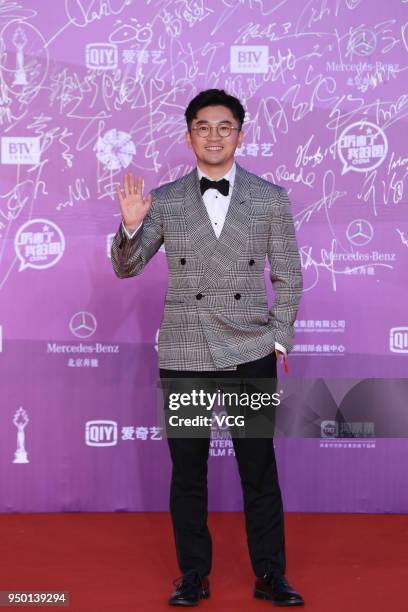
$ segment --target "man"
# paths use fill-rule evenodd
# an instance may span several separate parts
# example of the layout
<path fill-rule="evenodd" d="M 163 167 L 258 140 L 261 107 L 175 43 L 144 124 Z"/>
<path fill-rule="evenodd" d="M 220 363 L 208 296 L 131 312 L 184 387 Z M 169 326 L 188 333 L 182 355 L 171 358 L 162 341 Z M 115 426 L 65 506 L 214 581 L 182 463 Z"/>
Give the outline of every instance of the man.
<path fill-rule="evenodd" d="M 222 90 L 210 89 L 199 93 L 189 104 L 185 112 L 187 125 L 186 142 L 196 157 L 198 167 L 182 178 L 163 185 L 143 198 L 141 177 L 125 176 L 124 193 L 115 186 L 123 219 L 112 245 L 112 262 L 116 274 L 121 278 L 139 275 L 164 241 L 169 270 L 169 281 L 158 343 L 160 381 L 178 380 L 191 388 L 198 381 L 262 377 L 276 379 L 277 355 L 284 357 L 292 348 L 293 326 L 302 290 L 300 261 L 289 200 L 285 190 L 245 170 L 233 160 L 235 151 L 243 142 L 242 126 L 245 112 L 239 100 Z M 303 605 L 303 598 L 290 587 L 285 577 L 285 561 L 283 511 L 272 438 L 234 437 L 233 442 L 243 489 L 247 537 L 251 562 L 256 578 L 254 596 L 272 601 L 275 605 Z M 208 577 L 211 569 L 211 538 L 207 525 L 207 463 L 210 437 L 168 437 L 173 468 L 170 497 L 170 505 L 178 560 L 182 575 L 168 602 L 173 605 L 195 605 L 210 594 Z M 265 254 L 270 262 L 270 275 L 275 295 L 273 307 L 268 311 L 264 280 Z M 168 410 L 168 394 L 165 403 Z"/>

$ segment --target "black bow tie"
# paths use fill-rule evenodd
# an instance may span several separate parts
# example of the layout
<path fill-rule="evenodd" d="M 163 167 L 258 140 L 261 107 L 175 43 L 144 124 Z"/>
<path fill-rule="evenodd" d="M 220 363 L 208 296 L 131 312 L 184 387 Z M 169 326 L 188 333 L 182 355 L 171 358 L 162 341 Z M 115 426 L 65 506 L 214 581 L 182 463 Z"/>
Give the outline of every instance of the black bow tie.
<path fill-rule="evenodd" d="M 229 188 L 230 184 L 228 180 L 224 179 L 219 180 L 215 181 L 210 180 L 204 176 L 200 180 L 200 190 L 202 195 L 208 189 L 217 189 L 222 195 L 227 196 L 229 193 Z"/>

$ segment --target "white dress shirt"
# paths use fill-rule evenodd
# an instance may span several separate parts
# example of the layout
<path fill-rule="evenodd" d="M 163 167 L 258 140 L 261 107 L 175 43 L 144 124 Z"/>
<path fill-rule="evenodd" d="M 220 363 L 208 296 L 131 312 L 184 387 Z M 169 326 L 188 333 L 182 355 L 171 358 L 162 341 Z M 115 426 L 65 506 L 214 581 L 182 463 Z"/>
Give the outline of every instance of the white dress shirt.
<path fill-rule="evenodd" d="M 210 220 L 216 237 L 219 238 L 224 224 L 231 198 L 236 172 L 236 165 L 235 161 L 229 171 L 222 177 L 216 180 L 226 179 L 230 182 L 229 193 L 226 197 L 216 189 L 211 188 L 206 190 L 202 196 Z M 131 233 L 128 232 L 122 220 L 122 227 L 128 238 L 132 238 L 141 226 L 141 224 Z M 215 180 L 205 174 L 197 165 L 197 170 L 199 181 L 204 175 L 210 180 Z M 286 349 L 275 341 L 275 349 L 286 355 Z"/>
<path fill-rule="evenodd" d="M 219 238 L 224 224 L 230 202 L 232 192 L 236 173 L 236 164 L 234 162 L 231 168 L 224 176 L 217 180 L 227 179 L 230 183 L 228 196 L 225 196 L 216 189 L 211 188 L 206 190 L 202 196 L 208 215 L 217 238 Z M 205 174 L 197 165 L 198 177 L 200 181 L 203 176 L 211 180 L 215 180 Z"/>

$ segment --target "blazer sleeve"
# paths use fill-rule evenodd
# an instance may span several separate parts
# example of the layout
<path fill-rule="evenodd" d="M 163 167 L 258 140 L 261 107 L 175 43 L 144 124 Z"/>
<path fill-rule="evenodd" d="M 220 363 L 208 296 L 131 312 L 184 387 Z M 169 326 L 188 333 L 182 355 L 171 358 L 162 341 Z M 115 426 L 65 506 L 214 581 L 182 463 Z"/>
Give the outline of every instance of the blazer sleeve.
<path fill-rule="evenodd" d="M 163 227 L 160 212 L 159 202 L 154 193 L 152 190 L 153 202 L 142 224 L 131 237 L 126 233 L 121 222 L 118 230 L 113 239 L 111 249 L 111 258 L 114 271 L 119 278 L 126 278 L 139 275 L 149 261 L 155 254 L 163 243 Z"/>
<path fill-rule="evenodd" d="M 275 296 L 274 302 L 270 311 L 269 323 L 273 326 L 275 333 L 275 340 L 283 346 L 289 354 L 293 347 L 294 323 L 302 293 L 303 283 L 301 269 L 301 262 L 296 237 L 290 202 L 287 192 L 284 188 L 279 188 L 277 205 L 273 209 L 268 245 L 268 258 L 270 265 L 270 276 Z"/>

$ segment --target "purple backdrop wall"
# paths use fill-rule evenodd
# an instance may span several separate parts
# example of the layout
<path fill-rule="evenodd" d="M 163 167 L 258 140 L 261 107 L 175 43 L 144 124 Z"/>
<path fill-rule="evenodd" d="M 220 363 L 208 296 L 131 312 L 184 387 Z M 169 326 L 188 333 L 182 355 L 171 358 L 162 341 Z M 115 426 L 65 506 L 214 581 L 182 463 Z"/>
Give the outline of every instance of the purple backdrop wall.
<path fill-rule="evenodd" d="M 167 510 L 170 459 L 156 419 L 157 338 L 166 287 L 165 252 L 159 251 L 141 277 L 122 281 L 114 277 L 109 256 L 110 241 L 120 221 L 113 186 L 129 170 L 144 176 L 147 189 L 184 175 L 195 163 L 185 146 L 183 110 L 191 97 L 207 87 L 222 87 L 241 98 L 247 110 L 244 145 L 236 152 L 239 164 L 286 188 L 291 196 L 306 286 L 290 366 L 291 377 L 404 378 L 408 354 L 407 285 L 408 236 L 406 143 L 408 30 L 407 1 L 331 0 L 146 0 L 0 1 L 0 289 L 0 363 L 2 383 L 0 465 L 0 511 L 99 510 Z M 326 438 L 277 438 L 276 446 L 286 510 L 402 512 L 407 510 L 406 439 L 334 439 Z M 210 462 L 210 509 L 241 509 L 240 490 L 232 451 L 213 441 Z"/>

